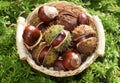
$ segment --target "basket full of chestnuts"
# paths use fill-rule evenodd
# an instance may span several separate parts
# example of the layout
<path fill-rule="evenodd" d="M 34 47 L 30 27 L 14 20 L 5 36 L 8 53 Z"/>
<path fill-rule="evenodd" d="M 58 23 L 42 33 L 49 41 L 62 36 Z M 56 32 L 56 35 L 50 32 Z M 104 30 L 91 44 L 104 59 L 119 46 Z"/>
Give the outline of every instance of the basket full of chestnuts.
<path fill-rule="evenodd" d="M 105 35 L 103 26 L 101 21 L 98 16 L 93 16 L 88 13 L 86 9 L 80 6 L 78 6 L 71 2 L 61 1 L 57 1 L 59 2 L 51 2 L 41 5 L 34 10 L 28 15 L 26 19 L 22 17 L 19 17 L 17 23 L 18 23 L 16 35 L 16 43 L 19 56 L 21 60 L 26 60 L 31 67 L 45 74 L 52 76 L 59 77 L 63 77 L 72 76 L 80 73 L 92 64 L 99 56 L 103 56 L 104 55 L 105 45 Z"/>

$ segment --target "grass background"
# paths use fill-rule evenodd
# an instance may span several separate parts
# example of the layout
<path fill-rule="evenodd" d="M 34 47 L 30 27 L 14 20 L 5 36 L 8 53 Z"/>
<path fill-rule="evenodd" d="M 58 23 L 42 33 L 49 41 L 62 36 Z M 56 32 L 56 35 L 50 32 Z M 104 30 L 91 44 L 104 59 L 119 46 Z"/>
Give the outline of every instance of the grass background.
<path fill-rule="evenodd" d="M 28 65 L 26 61 L 20 61 L 17 53 L 16 44 L 15 38 L 17 25 L 16 22 L 19 16 L 27 17 L 28 14 L 38 6 L 46 2 L 56 1 L 54 0 L 0 0 L 0 83 L 119 83 L 120 81 L 120 0 L 65 0 L 68 1 L 73 2 L 78 5 L 82 5 L 84 7 L 88 10 L 90 14 L 94 15 L 98 15 L 101 19 L 103 23 L 105 29 L 106 39 L 106 43 L 105 56 L 103 57 L 99 57 L 91 66 L 81 73 L 75 76 L 62 78 L 58 78 L 45 75 L 33 69 Z"/>

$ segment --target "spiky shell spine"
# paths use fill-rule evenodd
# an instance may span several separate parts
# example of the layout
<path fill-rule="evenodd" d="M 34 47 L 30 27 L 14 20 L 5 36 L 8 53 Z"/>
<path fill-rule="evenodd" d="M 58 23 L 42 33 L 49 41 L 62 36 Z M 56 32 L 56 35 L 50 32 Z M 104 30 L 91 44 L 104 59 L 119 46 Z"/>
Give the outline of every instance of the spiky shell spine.
<path fill-rule="evenodd" d="M 40 44 L 34 48 L 32 52 L 32 57 L 35 61 L 37 64 L 43 64 L 39 62 L 39 55 L 41 51 L 46 44 L 45 42 L 40 42 L 42 43 L 38 43 Z"/>
<path fill-rule="evenodd" d="M 49 43 L 50 44 L 53 39 L 60 33 L 60 31 L 64 29 L 64 26 L 60 25 L 54 25 L 50 26 L 45 32 L 44 35 L 43 39 L 44 37 L 45 42 Z"/>
<path fill-rule="evenodd" d="M 66 34 L 66 38 L 62 41 L 64 42 L 60 42 L 62 43 L 54 48 L 59 52 L 62 52 L 67 50 L 69 47 L 71 43 L 72 39 L 71 40 L 71 35 L 69 31 L 63 30 Z"/>
<path fill-rule="evenodd" d="M 55 51 L 56 50 L 51 47 L 45 57 L 43 61 L 43 66 L 49 67 L 52 66 L 52 65 L 57 58 L 58 57 L 58 53 Z"/>

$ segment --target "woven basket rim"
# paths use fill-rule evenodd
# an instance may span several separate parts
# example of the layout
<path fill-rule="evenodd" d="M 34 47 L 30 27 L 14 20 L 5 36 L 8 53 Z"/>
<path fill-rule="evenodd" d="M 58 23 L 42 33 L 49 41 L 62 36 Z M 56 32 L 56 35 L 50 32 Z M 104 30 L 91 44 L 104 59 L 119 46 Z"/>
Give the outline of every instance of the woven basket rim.
<path fill-rule="evenodd" d="M 88 14 L 93 23 L 97 30 L 98 34 L 98 44 L 96 49 L 93 54 L 89 57 L 88 57 L 86 61 L 80 65 L 80 67 L 74 70 L 64 71 L 57 71 L 49 69 L 46 68 L 42 66 L 38 66 L 31 57 L 31 55 L 28 51 L 24 45 L 22 37 L 23 32 L 26 25 L 30 23 L 28 23 L 29 21 L 27 20 L 33 19 L 29 16 L 32 14 L 37 11 L 39 7 L 38 7 L 33 11 L 30 13 L 26 19 L 26 21 L 23 17 L 19 17 L 18 20 L 18 22 L 16 23 L 18 23 L 16 35 L 16 43 L 18 51 L 18 53 L 20 57 L 21 60 L 27 60 L 28 64 L 33 68 L 39 71 L 44 73 L 45 74 L 52 76 L 59 77 L 63 77 L 72 76 L 78 74 L 88 67 L 95 61 L 98 56 L 100 56 L 104 55 L 105 45 L 105 35 L 103 26 L 101 20 L 97 17 L 99 16 L 92 16 L 88 13 L 87 12 L 83 7 L 79 6 L 79 7 L 83 8 L 83 11 L 87 13 L 85 14 Z M 56 2 L 51 2 L 43 4 L 44 5 L 60 3 L 68 3 L 70 2 L 63 1 L 60 1 Z M 71 4 L 73 4 L 72 2 Z"/>

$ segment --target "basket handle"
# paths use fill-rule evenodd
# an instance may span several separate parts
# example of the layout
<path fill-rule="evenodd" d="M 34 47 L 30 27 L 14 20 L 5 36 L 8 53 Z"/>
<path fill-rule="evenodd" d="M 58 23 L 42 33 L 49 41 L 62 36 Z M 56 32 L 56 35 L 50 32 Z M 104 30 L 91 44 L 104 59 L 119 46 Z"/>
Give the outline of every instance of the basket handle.
<path fill-rule="evenodd" d="M 22 36 L 25 24 L 25 18 L 21 17 L 18 17 L 17 23 L 17 27 L 16 38 L 16 43 L 19 56 L 21 60 L 26 60 L 28 55 L 27 56 L 26 50 L 24 45 Z"/>
<path fill-rule="evenodd" d="M 103 56 L 104 55 L 105 47 L 105 34 L 104 30 L 103 25 L 99 17 L 97 16 L 93 16 L 94 22 L 96 23 L 94 23 L 97 29 L 98 35 L 98 46 L 96 52 L 99 56 Z"/>

